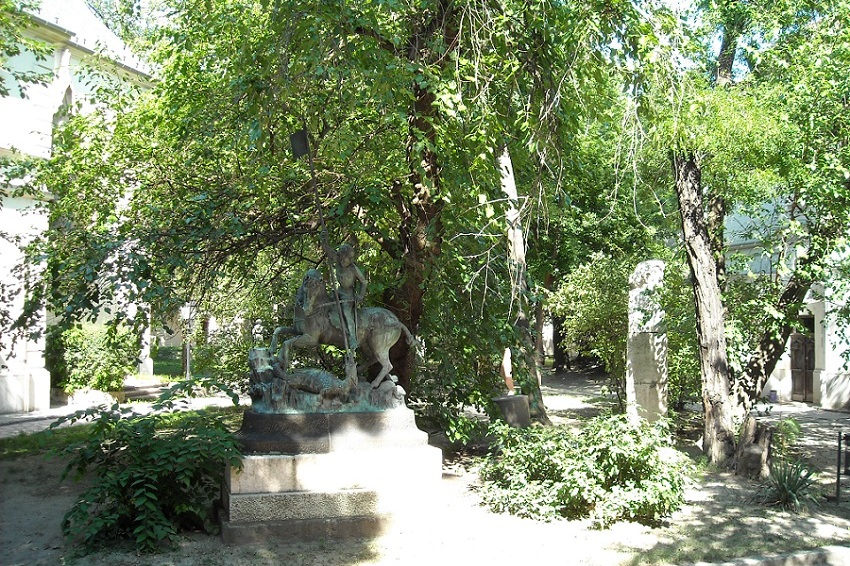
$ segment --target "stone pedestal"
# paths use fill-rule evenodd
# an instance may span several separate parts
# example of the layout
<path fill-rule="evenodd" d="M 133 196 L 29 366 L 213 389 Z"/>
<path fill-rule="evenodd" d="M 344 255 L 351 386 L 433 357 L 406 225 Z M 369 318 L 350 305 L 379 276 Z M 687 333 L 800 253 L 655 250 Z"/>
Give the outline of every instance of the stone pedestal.
<path fill-rule="evenodd" d="M 46 410 L 50 408 L 50 374 L 43 368 L 14 367 L 13 369 L 0 368 L 0 414 L 28 412 Z"/>
<path fill-rule="evenodd" d="M 154 363 L 151 354 L 151 332 L 149 326 L 145 326 L 142 330 L 140 336 L 140 345 L 139 362 L 137 368 L 139 375 L 144 376 L 150 376 L 154 375 Z"/>
<path fill-rule="evenodd" d="M 640 417 L 652 422 L 667 416 L 667 336 L 662 333 L 640 333 L 628 336 L 627 349 L 626 393 L 627 399 L 627 413 L 633 420 Z"/>
<path fill-rule="evenodd" d="M 629 307 L 629 326 L 627 344 L 626 389 L 626 414 L 632 422 L 637 422 L 640 417 L 652 422 L 667 416 L 667 338 L 663 325 L 664 313 L 659 304 L 658 293 L 663 283 L 664 263 L 658 260 L 649 260 L 639 264 L 630 278 Z"/>
<path fill-rule="evenodd" d="M 227 468 L 223 492 L 222 536 L 226 543 L 250 543 L 274 539 L 279 542 L 378 536 L 409 512 L 426 503 L 442 477 L 441 450 L 427 445 L 427 434 L 416 428 L 411 410 L 402 408 L 379 412 L 286 414 L 261 414 L 247 411 L 239 435 L 245 454 L 242 470 Z"/>

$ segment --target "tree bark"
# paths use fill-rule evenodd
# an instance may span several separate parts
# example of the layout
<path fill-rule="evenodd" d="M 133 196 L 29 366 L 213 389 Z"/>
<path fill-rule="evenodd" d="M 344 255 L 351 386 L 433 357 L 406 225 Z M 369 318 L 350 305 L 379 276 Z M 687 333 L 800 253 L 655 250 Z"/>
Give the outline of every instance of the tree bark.
<path fill-rule="evenodd" d="M 694 153 L 674 152 L 673 157 L 676 191 L 682 223 L 684 244 L 692 279 L 700 362 L 704 416 L 703 450 L 713 464 L 721 465 L 734 462 L 736 447 L 733 419 L 734 399 L 731 393 L 731 380 L 725 336 L 725 311 L 722 291 L 725 284 L 725 247 L 723 227 L 726 213 L 726 201 L 718 194 L 709 201 L 707 211 L 701 181 L 701 169 Z M 732 84 L 735 55 L 739 34 L 733 30 L 732 22 L 725 22 L 716 68 L 716 85 L 723 87 Z"/>
<path fill-rule="evenodd" d="M 737 42 L 737 38 L 725 30 L 722 38 L 720 51 L 718 56 L 717 67 L 715 78 L 717 86 L 729 86 L 732 82 L 732 72 Z"/>
<path fill-rule="evenodd" d="M 545 311 L 542 300 L 538 300 L 535 304 L 534 309 L 535 313 L 534 338 L 535 353 L 538 365 L 542 367 L 545 366 L 546 354 L 543 333 L 545 325 Z"/>
<path fill-rule="evenodd" d="M 707 226 L 709 237 L 709 242 L 714 263 L 718 286 L 721 292 L 726 292 L 727 288 L 726 265 L 725 229 L 724 229 L 726 213 L 726 201 L 724 197 L 720 195 L 713 195 L 710 199 L 707 217 Z"/>
<path fill-rule="evenodd" d="M 402 191 L 401 183 L 394 183 L 392 197 L 401 220 L 398 233 L 401 250 L 402 264 L 400 276 L 401 286 L 387 296 L 387 306 L 414 334 L 418 333 L 419 324 L 423 313 L 428 271 L 441 252 L 443 228 L 441 219 L 444 203 L 441 194 L 441 170 L 437 153 L 437 135 L 434 123 L 439 118 L 435 103 L 435 94 L 415 81 L 411 86 L 413 101 L 408 121 L 408 138 L 406 144 L 408 175 L 412 196 L 409 201 Z M 431 49 L 435 40 L 440 39 L 443 45 L 452 46 L 456 44 L 455 12 L 451 3 L 445 0 L 439 3 L 439 9 L 417 27 L 409 38 L 404 58 L 408 64 L 418 65 L 436 60 L 449 62 L 448 54 Z M 390 361 L 402 387 L 409 392 L 415 365 L 415 352 L 403 339 L 390 350 Z M 386 48 L 395 53 L 395 48 L 390 44 Z"/>
<path fill-rule="evenodd" d="M 554 355 L 553 360 L 553 367 L 561 370 L 566 369 L 570 371 L 571 367 L 568 353 L 563 346 L 563 337 L 562 333 L 563 317 L 555 315 L 552 316 L 553 329 L 553 351 Z"/>
<path fill-rule="evenodd" d="M 735 31 L 736 27 L 734 23 L 728 22 L 723 27 L 723 31 L 720 49 L 717 61 L 715 77 L 715 84 L 721 87 L 730 86 L 733 82 L 733 71 L 737 44 L 740 34 Z"/>
<path fill-rule="evenodd" d="M 520 329 L 521 339 L 520 347 L 531 375 L 531 379 L 521 383 L 523 392 L 529 396 L 531 416 L 540 422 L 549 423 L 540 387 L 542 379 L 534 342 L 530 332 L 529 323 L 526 313 L 528 285 L 524 234 L 522 230 L 517 188 L 510 155 L 506 145 L 497 159 L 502 191 L 506 198 L 507 206 L 505 214 L 508 249 L 508 262 L 511 281 L 511 298 L 517 309 L 518 314 L 515 326 Z"/>
<path fill-rule="evenodd" d="M 543 300 L 538 300 L 535 306 L 535 346 L 540 366 L 544 368 L 546 359 L 546 351 L 543 333 L 545 326 L 547 312 L 546 311 Z M 544 277 L 543 288 L 550 291 L 554 282 L 554 277 L 551 272 Z"/>
<path fill-rule="evenodd" d="M 703 450 L 713 464 L 724 464 L 734 457 L 736 447 L 733 420 L 733 410 L 726 347 L 723 306 L 705 218 L 701 180 L 701 171 L 694 155 L 674 154 L 673 160 L 677 196 L 682 225 L 686 253 L 691 272 L 694 295 L 705 416 Z"/>

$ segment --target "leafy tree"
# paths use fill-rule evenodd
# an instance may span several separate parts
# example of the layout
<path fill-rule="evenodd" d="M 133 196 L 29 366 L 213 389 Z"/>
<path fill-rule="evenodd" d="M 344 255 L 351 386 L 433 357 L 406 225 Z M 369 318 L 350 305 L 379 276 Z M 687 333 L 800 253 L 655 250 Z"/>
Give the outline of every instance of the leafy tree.
<path fill-rule="evenodd" d="M 847 62 L 840 37 L 836 43 L 835 26 L 848 14 L 845 2 L 812 3 L 704 2 L 699 7 L 704 27 L 687 42 L 672 33 L 668 54 L 693 54 L 700 67 L 674 70 L 672 74 L 657 73 L 645 84 L 647 97 L 659 96 L 643 109 L 666 108 L 667 118 L 651 112 L 651 133 L 664 140 L 673 158 L 673 180 L 683 227 L 684 243 L 692 275 L 706 419 L 706 451 L 715 463 L 730 459 L 735 447 L 733 415 L 737 408 L 750 408 L 779 358 L 805 299 L 814 281 L 827 281 L 845 245 L 843 237 L 847 230 L 846 179 L 840 172 L 846 167 L 846 132 L 838 124 L 846 123 L 841 81 L 837 68 L 818 73 L 825 61 Z M 750 217 L 738 235 L 757 240 L 753 255 L 771 258 L 773 278 L 759 276 L 763 284 L 756 291 L 727 275 L 728 239 L 724 237 L 727 215 L 733 211 Z M 717 35 L 721 40 L 719 52 L 710 46 Z"/>
<path fill-rule="evenodd" d="M 143 14 L 142 3 L 138 0 L 86 0 L 87 5 L 110 30 L 121 38 L 127 44 L 131 46 L 140 42 L 146 28 L 146 18 L 151 10 L 153 2 L 148 1 Z"/>
<path fill-rule="evenodd" d="M 762 88 L 769 89 L 794 128 L 782 170 L 782 191 L 775 200 L 782 213 L 775 239 L 763 239 L 768 245 L 782 250 L 781 245 L 793 250 L 778 267 L 782 278 L 774 282 L 774 292 L 769 311 L 762 317 L 766 327 L 758 336 L 754 351 L 746 362 L 741 386 L 744 395 L 751 397 L 759 391 L 775 366 L 793 329 L 807 294 L 815 283 L 823 282 L 831 292 L 831 281 L 842 277 L 850 219 L 847 212 L 850 201 L 850 184 L 847 173 L 850 163 L 847 97 L 849 79 L 841 70 L 850 60 L 850 35 L 842 24 L 850 14 L 850 3 L 837 1 L 818 4 L 815 11 L 803 4 L 807 18 L 782 30 L 775 47 L 763 55 L 761 64 L 754 69 L 755 79 Z"/>
<path fill-rule="evenodd" d="M 49 73 L 30 70 L 22 70 L 16 66 L 9 65 L 9 60 L 26 52 L 32 53 L 39 61 L 44 60 L 51 50 L 49 44 L 32 38 L 25 33 L 30 24 L 30 20 L 25 10 L 34 10 L 40 3 L 36 0 L 1 0 L 0 5 L 0 72 L 12 78 L 11 85 L 5 80 L 0 81 L 0 97 L 13 95 L 13 88 L 17 90 L 16 94 L 21 97 L 27 96 L 23 85 L 30 84 L 42 84 L 48 77 Z"/>
<path fill-rule="evenodd" d="M 295 277 L 323 259 L 316 237 L 324 215 L 331 239 L 356 242 L 371 282 L 369 302 L 386 305 L 413 331 L 426 337 L 428 356 L 419 382 L 413 381 L 413 353 L 401 342 L 392 353 L 392 362 L 404 386 L 414 389 L 436 383 L 456 403 L 480 403 L 490 391 L 501 351 L 521 336 L 507 327 L 511 297 L 499 291 L 510 280 L 504 251 L 504 210 L 496 160 L 506 143 L 517 166 L 521 198 L 537 200 L 558 184 L 558 166 L 574 149 L 556 146 L 579 130 L 598 85 L 610 93 L 610 69 L 637 51 L 642 17 L 629 5 L 608 2 L 545 4 L 502 2 L 483 4 L 433 0 L 423 3 L 305 2 L 300 0 L 174 0 L 167 3 L 170 19 L 146 31 L 160 79 L 151 92 L 134 101 L 123 95 L 112 110 L 72 119 L 54 156 L 37 178 L 58 196 L 51 208 L 55 229 L 34 253 L 49 256 L 51 291 L 42 299 L 69 321 L 110 304 L 143 303 L 164 314 L 190 297 L 205 306 L 237 288 L 249 288 L 272 304 L 287 305 Z M 318 200 L 310 186 L 307 166 L 289 154 L 288 134 L 305 126 L 310 133 Z M 464 378 L 449 383 L 435 374 L 453 364 Z M 459 323 L 446 329 L 446 313 Z"/>
<path fill-rule="evenodd" d="M 133 373 L 138 354 L 138 338 L 124 329 L 108 328 L 92 325 L 84 325 L 66 330 L 59 335 L 49 335 L 48 340 L 48 366 L 51 371 L 51 381 L 53 386 L 63 388 L 67 394 L 87 388 L 105 391 L 116 391 L 122 388 L 126 376 Z"/>
<path fill-rule="evenodd" d="M 625 407 L 626 345 L 628 330 L 628 308 L 629 276 L 637 262 L 632 259 L 614 258 L 598 252 L 588 257 L 588 262 L 571 271 L 559 287 L 549 298 L 548 304 L 555 313 L 563 317 L 563 328 L 572 348 L 594 356 L 601 361 L 610 379 L 621 406 Z"/>

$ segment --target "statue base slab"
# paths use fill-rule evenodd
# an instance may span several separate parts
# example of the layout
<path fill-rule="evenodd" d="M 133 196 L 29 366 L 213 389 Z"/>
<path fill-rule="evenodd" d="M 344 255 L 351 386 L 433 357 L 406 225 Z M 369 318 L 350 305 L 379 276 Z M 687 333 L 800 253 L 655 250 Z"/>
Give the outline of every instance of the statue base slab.
<path fill-rule="evenodd" d="M 250 410 L 245 412 L 242 425 L 237 435 L 244 453 L 271 453 L 286 454 L 325 453 L 352 450 L 372 449 L 382 447 L 406 447 L 427 445 L 427 434 L 417 428 L 411 410 L 403 406 L 394 409 L 379 411 L 288 413 L 281 414 L 256 412 Z"/>
<path fill-rule="evenodd" d="M 271 521 L 250 524 L 246 523 L 231 523 L 224 518 L 221 529 L 222 539 L 225 544 L 234 545 L 266 543 L 271 540 L 293 542 L 303 542 L 324 540 L 329 541 L 353 538 L 375 538 L 389 531 L 393 522 L 388 518 L 369 516 L 357 516 L 322 519 Z"/>
<path fill-rule="evenodd" d="M 436 501 L 434 491 L 442 476 L 441 450 L 427 444 L 427 434 L 415 428 L 412 411 L 405 407 L 388 411 L 353 413 L 323 413 L 268 415 L 247 411 L 239 435 L 247 454 L 242 461 L 242 470 L 227 467 L 222 497 L 222 537 L 226 544 L 258 543 L 273 538 L 279 543 L 350 537 L 367 538 L 382 534 L 411 514 Z"/>

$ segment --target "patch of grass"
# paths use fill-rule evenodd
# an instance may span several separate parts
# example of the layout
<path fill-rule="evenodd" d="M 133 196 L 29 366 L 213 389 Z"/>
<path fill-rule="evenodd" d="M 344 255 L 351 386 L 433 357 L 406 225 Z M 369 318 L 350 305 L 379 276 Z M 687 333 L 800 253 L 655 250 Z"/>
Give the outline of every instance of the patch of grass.
<path fill-rule="evenodd" d="M 154 374 L 163 377 L 165 381 L 170 381 L 175 377 L 180 377 L 183 375 L 182 360 L 182 348 L 175 346 L 159 346 L 153 356 Z"/>
<path fill-rule="evenodd" d="M 28 434 L 21 434 L 11 438 L 0 439 L 0 459 L 14 459 L 34 455 L 48 454 L 52 451 L 61 451 L 71 445 L 80 443 L 89 437 L 92 424 L 78 424 L 77 425 L 49 430 Z M 200 414 L 217 415 L 229 430 L 233 431 L 238 429 L 241 424 L 244 407 L 230 406 L 226 407 L 211 407 L 195 411 L 181 411 L 173 413 L 162 419 L 162 428 L 176 428 L 184 421 Z"/>
<path fill-rule="evenodd" d="M 27 434 L 22 433 L 14 437 L 0 439 L 0 459 L 13 459 L 26 456 L 46 454 L 55 449 L 60 450 L 72 444 L 83 441 L 88 436 L 91 425 L 87 424 Z"/>
<path fill-rule="evenodd" d="M 190 411 L 180 411 L 165 415 L 161 419 L 161 428 L 173 428 L 178 426 L 187 419 L 202 414 L 214 416 L 225 425 L 228 430 L 235 431 L 241 426 L 242 416 L 245 408 L 241 406 L 231 406 L 221 407 L 214 406 L 203 409 Z"/>

